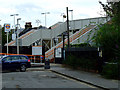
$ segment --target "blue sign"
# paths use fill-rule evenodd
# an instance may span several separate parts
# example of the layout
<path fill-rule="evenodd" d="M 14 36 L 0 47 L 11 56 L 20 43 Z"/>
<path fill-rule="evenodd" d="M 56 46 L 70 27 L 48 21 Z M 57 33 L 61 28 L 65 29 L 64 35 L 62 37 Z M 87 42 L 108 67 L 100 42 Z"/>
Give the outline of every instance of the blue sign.
<path fill-rule="evenodd" d="M 10 30 L 10 24 L 5 24 L 5 32 L 9 32 Z"/>

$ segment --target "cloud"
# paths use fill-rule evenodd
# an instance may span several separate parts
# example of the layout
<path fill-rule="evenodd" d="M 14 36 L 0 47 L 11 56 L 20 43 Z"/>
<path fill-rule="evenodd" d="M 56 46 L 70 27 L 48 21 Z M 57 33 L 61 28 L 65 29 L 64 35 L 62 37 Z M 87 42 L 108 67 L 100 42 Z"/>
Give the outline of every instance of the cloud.
<path fill-rule="evenodd" d="M 42 23 L 40 24 L 44 25 L 45 18 L 43 14 L 42 16 L 41 13 L 46 12 L 50 12 L 49 16 L 48 14 L 47 17 L 47 26 L 50 26 L 58 22 L 58 21 L 62 21 L 61 13 L 65 13 L 66 15 L 66 7 L 70 8 L 68 9 L 73 9 L 73 14 L 74 19 L 78 19 L 94 17 L 100 16 L 96 13 L 99 11 L 100 5 L 98 2 L 100 0 L 1 0 L 0 5 L 0 20 L 2 17 L 2 23 L 7 22 L 11 22 L 9 23 L 13 24 L 13 17 L 10 17 L 11 13 L 12 14 L 18 13 L 20 18 L 22 18 L 23 19 L 19 22 L 24 23 L 21 21 L 31 21 L 34 27 L 35 26 L 36 26 L 35 20 L 37 19 L 41 20 Z M 107 0 L 101 0 L 103 3 Z M 16 18 L 18 18 L 17 16 Z"/>
<path fill-rule="evenodd" d="M 26 4 L 21 4 L 16 6 L 15 8 L 16 8 L 18 12 L 27 13 L 29 12 L 30 13 L 34 12 L 32 13 L 40 11 L 42 8 L 41 7 L 36 5 L 32 3 L 24 3 Z"/>

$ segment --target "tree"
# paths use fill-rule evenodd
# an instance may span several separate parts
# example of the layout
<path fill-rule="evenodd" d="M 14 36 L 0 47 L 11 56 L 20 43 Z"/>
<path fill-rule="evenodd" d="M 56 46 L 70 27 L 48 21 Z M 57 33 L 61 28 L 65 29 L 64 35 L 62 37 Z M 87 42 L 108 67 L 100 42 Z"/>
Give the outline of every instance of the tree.
<path fill-rule="evenodd" d="M 116 50 L 118 54 L 120 51 L 120 41 L 119 43 L 120 39 L 120 2 L 111 3 L 113 2 L 106 4 L 106 5 L 101 2 L 99 2 L 103 7 L 104 11 L 108 14 L 106 15 L 112 19 L 108 22 L 110 23 L 107 23 L 101 26 L 100 27 L 97 33 L 97 34 L 94 39 L 95 39 L 96 46 L 102 47 L 103 49 L 104 56 L 107 57 L 108 60 L 113 59 L 114 59 L 119 56 L 116 55 Z"/>
<path fill-rule="evenodd" d="M 2 29 L 2 46 L 4 46 L 7 42 L 7 35 L 5 31 L 4 33 L 4 26 Z M 10 42 L 12 39 L 12 31 L 13 31 L 12 29 L 9 33 L 8 38 L 9 38 L 8 42 Z"/>

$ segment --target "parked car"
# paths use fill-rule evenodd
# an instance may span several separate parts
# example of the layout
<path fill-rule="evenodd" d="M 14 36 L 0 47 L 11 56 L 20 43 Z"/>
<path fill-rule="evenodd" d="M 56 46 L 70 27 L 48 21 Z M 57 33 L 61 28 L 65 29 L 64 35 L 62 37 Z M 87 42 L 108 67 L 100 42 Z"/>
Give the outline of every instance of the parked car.
<path fill-rule="evenodd" d="M 4 56 L 0 61 L 1 66 L 2 64 L 2 70 L 15 70 L 19 69 L 21 72 L 25 72 L 26 70 L 26 68 L 30 68 L 31 67 L 31 63 L 29 58 L 27 56 L 23 55 L 7 55 L 9 56 Z"/>

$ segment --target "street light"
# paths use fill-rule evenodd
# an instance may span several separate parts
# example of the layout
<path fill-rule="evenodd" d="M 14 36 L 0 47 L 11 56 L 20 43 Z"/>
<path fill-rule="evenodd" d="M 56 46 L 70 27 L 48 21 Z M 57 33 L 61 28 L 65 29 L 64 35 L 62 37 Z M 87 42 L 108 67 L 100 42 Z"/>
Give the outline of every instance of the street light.
<path fill-rule="evenodd" d="M 73 10 L 69 10 L 67 11 L 71 12 L 71 23 L 70 24 L 72 30 L 73 22 L 72 24 L 73 16 Z M 73 32 L 71 33 L 74 33 L 74 29 Z"/>
<path fill-rule="evenodd" d="M 19 20 L 21 20 L 21 18 L 18 18 L 17 21 L 17 54 L 19 54 L 19 47 L 18 36 L 19 38 L 18 34 L 18 30 Z"/>
<path fill-rule="evenodd" d="M 44 13 L 40 13 L 44 15 L 45 15 L 45 28 L 46 26 L 46 14 L 50 14 L 50 12 L 46 12 Z"/>
<path fill-rule="evenodd" d="M 73 10 L 69 10 L 70 13 L 71 11 L 71 20 L 73 20 Z"/>
<path fill-rule="evenodd" d="M 61 16 L 63 17 L 63 21 L 64 23 L 64 18 L 66 18 L 66 15 L 63 13 L 61 13 Z"/>
<path fill-rule="evenodd" d="M 18 16 L 20 14 L 13 14 L 9 16 L 14 16 L 14 35 L 15 33 L 15 16 Z"/>

